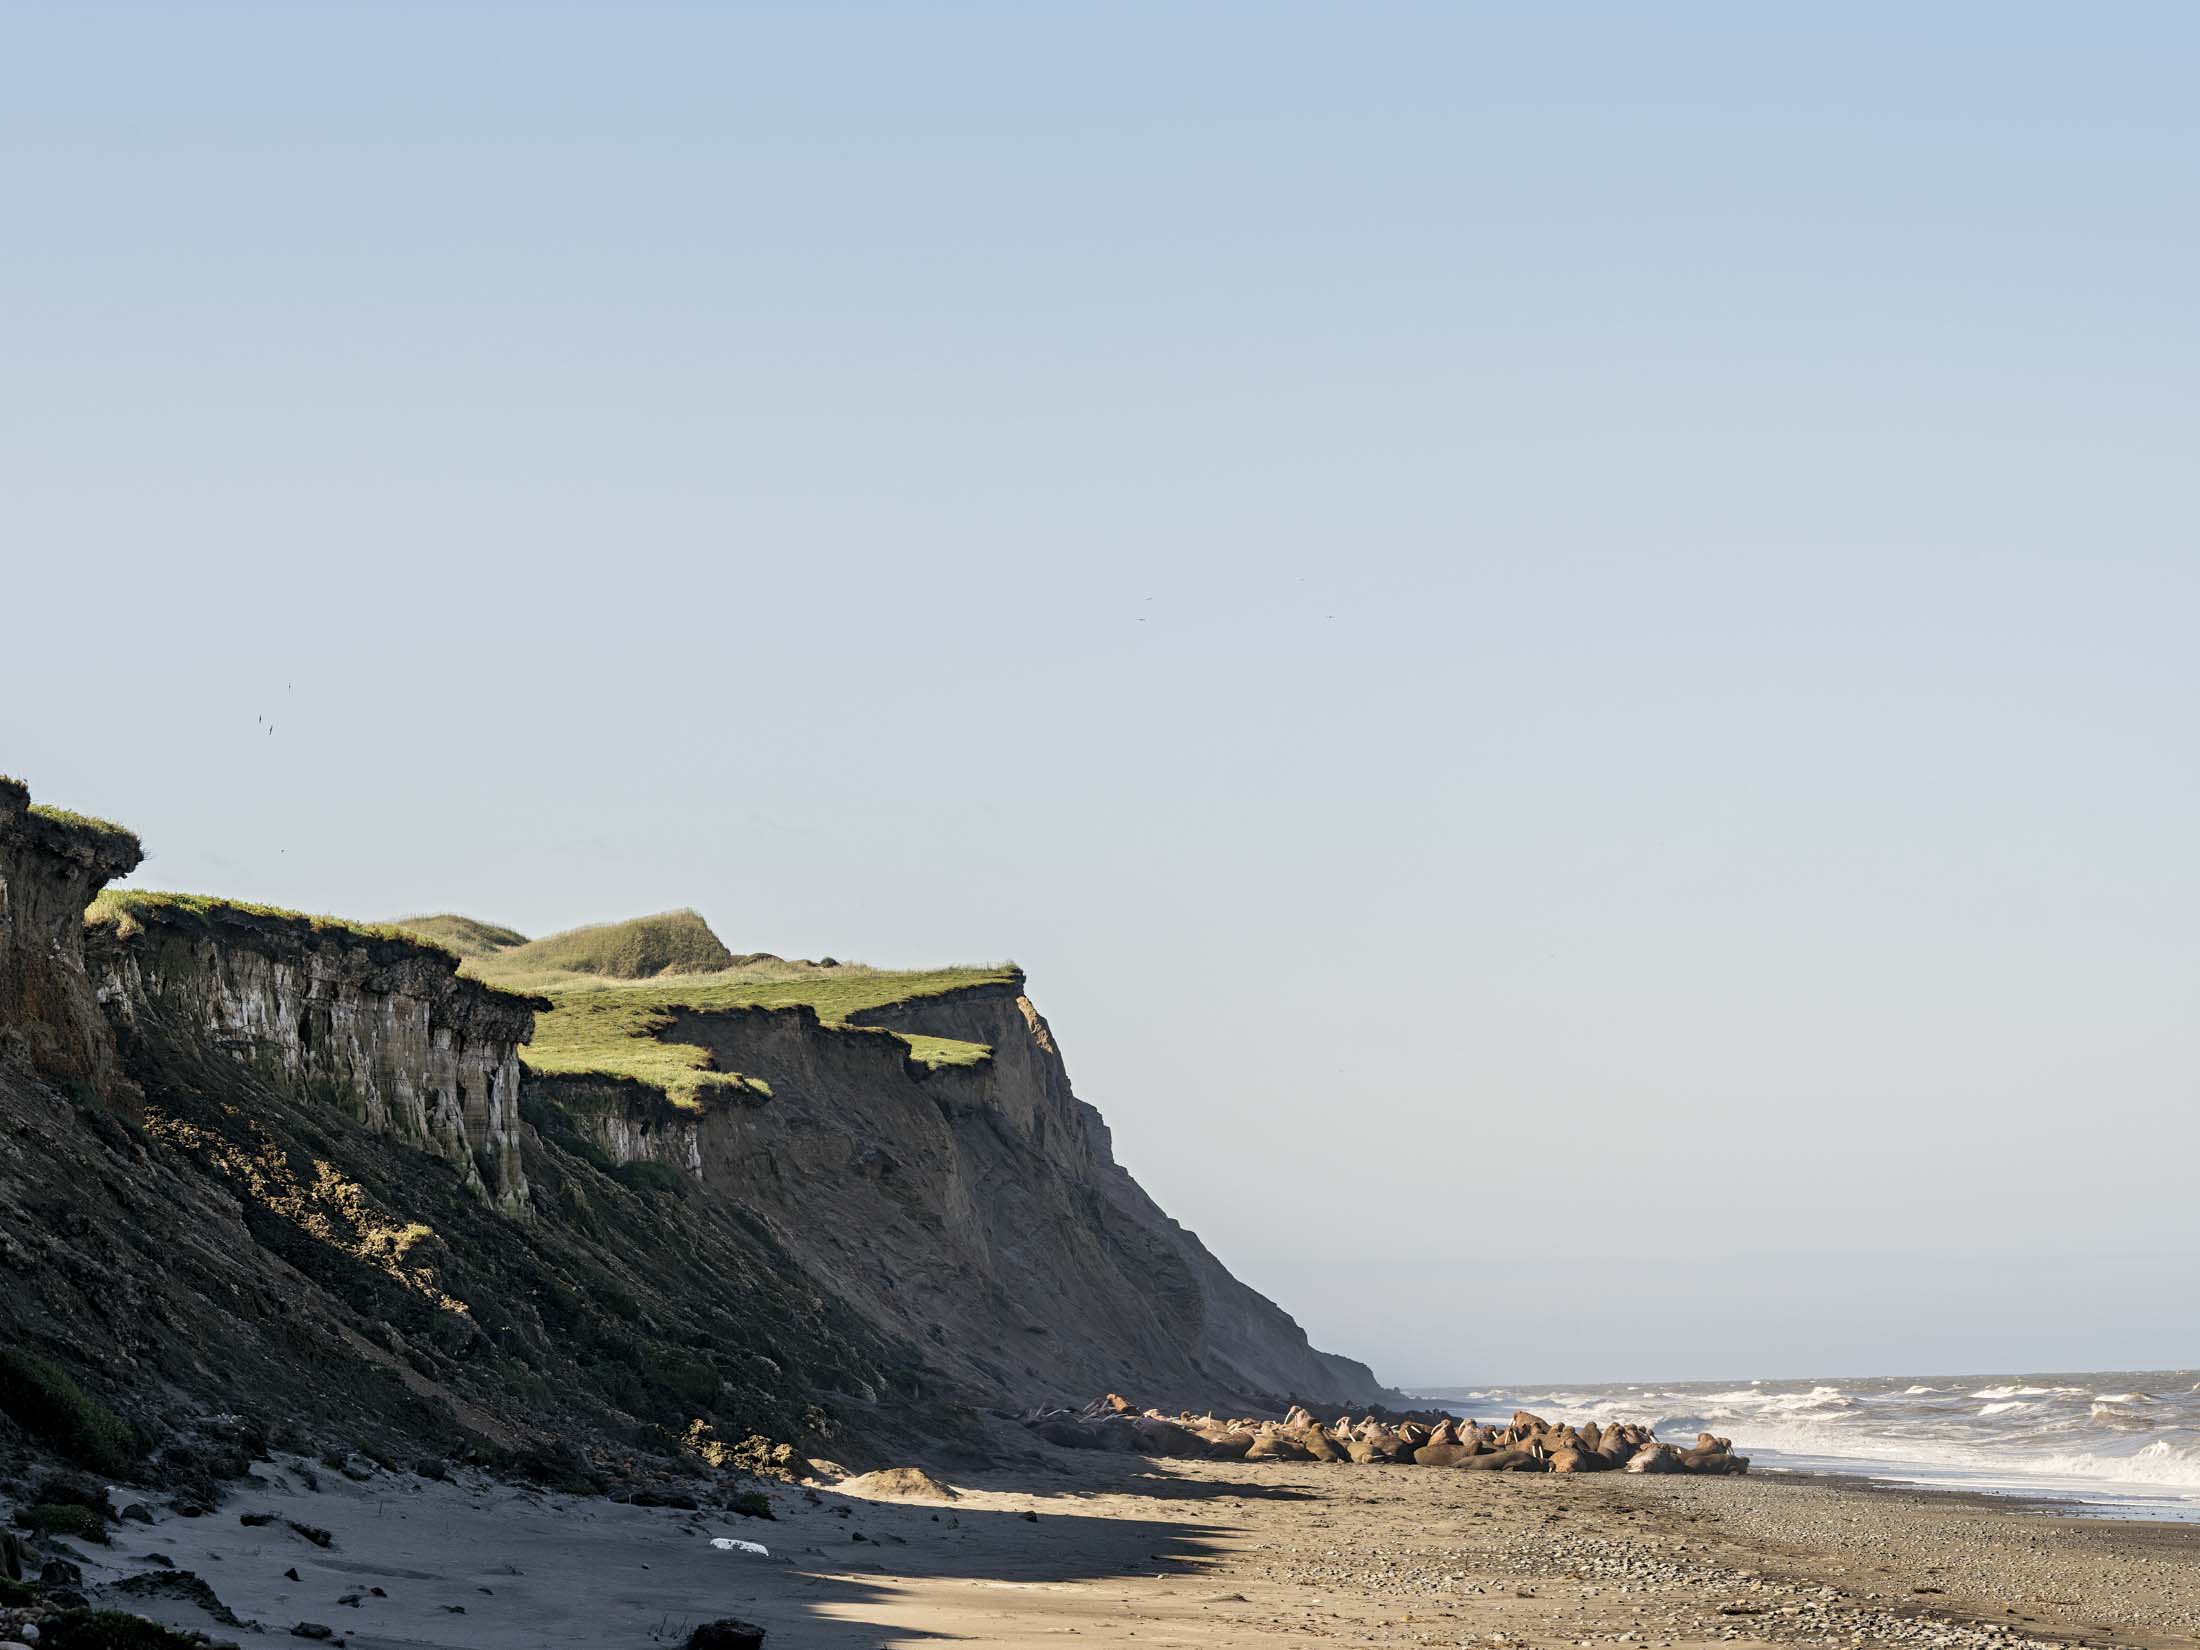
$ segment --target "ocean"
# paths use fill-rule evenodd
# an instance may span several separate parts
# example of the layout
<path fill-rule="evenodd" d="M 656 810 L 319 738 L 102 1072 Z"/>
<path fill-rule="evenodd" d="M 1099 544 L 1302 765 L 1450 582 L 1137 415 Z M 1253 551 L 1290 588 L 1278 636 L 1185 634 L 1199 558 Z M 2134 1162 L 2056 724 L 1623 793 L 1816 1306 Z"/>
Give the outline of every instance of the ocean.
<path fill-rule="evenodd" d="M 1665 1441 L 1691 1442 L 1699 1430 L 1732 1438 L 1736 1450 L 1752 1456 L 1752 1472 L 1802 1471 L 1856 1475 L 1909 1485 L 1960 1489 L 2058 1503 L 2066 1510 L 2108 1517 L 2200 1521 L 2200 1370 L 1914 1376 L 1849 1379 L 1484 1386 L 1423 1390 L 1428 1399 L 1486 1420 L 1524 1409 L 1556 1421 L 1647 1421 Z"/>

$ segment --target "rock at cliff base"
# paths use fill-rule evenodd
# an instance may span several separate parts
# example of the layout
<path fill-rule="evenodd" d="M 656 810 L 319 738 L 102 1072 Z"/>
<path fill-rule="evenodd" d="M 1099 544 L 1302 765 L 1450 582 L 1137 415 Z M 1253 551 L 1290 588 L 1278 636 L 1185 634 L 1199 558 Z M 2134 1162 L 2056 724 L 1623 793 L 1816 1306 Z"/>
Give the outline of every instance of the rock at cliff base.
<path fill-rule="evenodd" d="M 765 1628 L 734 1618 L 723 1618 L 697 1626 L 687 1639 L 687 1650 L 762 1650 L 766 1636 Z"/>
<path fill-rule="evenodd" d="M 959 1492 L 921 1469 L 912 1467 L 897 1467 L 870 1472 L 846 1480 L 840 1487 L 849 1493 L 870 1498 L 894 1498 L 944 1502 L 959 1499 Z"/>

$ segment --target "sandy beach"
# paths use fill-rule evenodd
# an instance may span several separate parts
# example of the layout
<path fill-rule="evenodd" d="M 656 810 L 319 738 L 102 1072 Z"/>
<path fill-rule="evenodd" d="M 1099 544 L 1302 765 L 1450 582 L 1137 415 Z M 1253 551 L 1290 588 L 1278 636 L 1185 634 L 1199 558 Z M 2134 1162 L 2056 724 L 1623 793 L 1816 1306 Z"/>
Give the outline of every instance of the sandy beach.
<path fill-rule="evenodd" d="M 1009 1472 L 938 1473 L 957 1490 L 954 1500 L 882 1499 L 824 1487 L 774 1487 L 772 1520 L 556 1496 L 471 1477 L 442 1482 L 378 1471 L 362 1483 L 302 1462 L 263 1463 L 222 1509 L 195 1519 L 155 1506 L 153 1525 L 121 1524 L 111 1549 L 81 1547 L 88 1593 L 221 1639 L 254 1639 L 178 1596 L 114 1591 L 122 1575 L 164 1568 L 197 1574 L 236 1618 L 276 1637 L 313 1623 L 360 1650 L 434 1645 L 505 1650 L 681 1644 L 697 1623 L 732 1615 L 766 1627 L 774 1646 L 900 1646 L 927 1643 L 1263 1646 L 1321 1640 L 1346 1645 L 1881 1645 L 2200 1645 L 2200 1526 L 2087 1521 L 1959 1496 L 1903 1492 L 1826 1479 L 1491 1475 L 1417 1468 L 1064 1457 Z M 711 1547 L 714 1536 L 764 1543 L 768 1558 Z M 286 1519 L 330 1533 L 326 1548 L 292 1531 Z"/>

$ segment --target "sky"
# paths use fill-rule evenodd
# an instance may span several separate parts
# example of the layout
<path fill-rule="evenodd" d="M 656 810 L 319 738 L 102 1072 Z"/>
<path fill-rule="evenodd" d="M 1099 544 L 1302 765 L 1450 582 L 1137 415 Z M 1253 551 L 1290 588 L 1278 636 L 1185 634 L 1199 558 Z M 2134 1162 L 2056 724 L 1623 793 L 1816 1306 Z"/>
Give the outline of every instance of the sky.
<path fill-rule="evenodd" d="M 1404 1383 L 2165 1367 L 2194 1362 L 2195 970 L 2200 954 L 2200 584 L 2192 455 L 2200 429 L 2200 13 L 2174 5 L 980 5 L 90 4 L 0 12 L 0 763 L 44 799 L 130 822 L 153 856 L 136 881 L 364 917 L 452 909 L 536 931 L 691 904 L 735 947 L 899 965 L 1015 958 L 1125 1162 L 1162 1204 L 1314 1334 Z"/>

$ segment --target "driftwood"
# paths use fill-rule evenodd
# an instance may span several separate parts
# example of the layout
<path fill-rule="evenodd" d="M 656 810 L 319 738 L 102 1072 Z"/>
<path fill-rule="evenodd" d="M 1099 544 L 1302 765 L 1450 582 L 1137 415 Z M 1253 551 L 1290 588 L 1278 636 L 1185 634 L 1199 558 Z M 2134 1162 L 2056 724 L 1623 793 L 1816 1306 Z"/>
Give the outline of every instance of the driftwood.
<path fill-rule="evenodd" d="M 1297 1404 L 1281 1420 L 1141 1410 L 1119 1395 L 1111 1394 L 1080 1409 L 1035 1410 L 1016 1417 L 1042 1439 L 1063 1448 L 1127 1452 L 1163 1458 L 1314 1461 L 1363 1465 L 1404 1464 L 1449 1470 L 1733 1474 L 1746 1473 L 1750 1458 L 1732 1453 L 1731 1441 L 1703 1432 L 1691 1448 L 1658 1441 L 1649 1427 L 1631 1424 L 1555 1424 L 1522 1410 L 1501 1427 L 1441 1414 L 1425 1419 L 1394 1418 L 1387 1412 L 1321 1418 Z"/>

